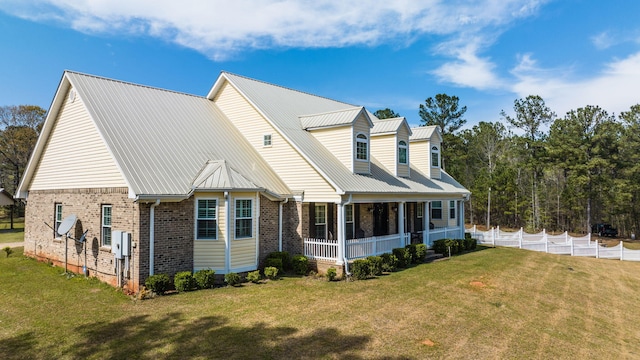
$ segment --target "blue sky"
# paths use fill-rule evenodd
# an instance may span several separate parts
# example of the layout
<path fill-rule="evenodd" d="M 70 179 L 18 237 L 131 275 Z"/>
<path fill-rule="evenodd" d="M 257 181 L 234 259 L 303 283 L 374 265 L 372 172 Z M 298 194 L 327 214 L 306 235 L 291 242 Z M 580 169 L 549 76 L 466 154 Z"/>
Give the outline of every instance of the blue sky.
<path fill-rule="evenodd" d="M 533 94 L 542 96 L 550 108 L 562 117 L 569 110 L 589 105 L 597 105 L 616 115 L 640 102 L 640 2 L 632 0 L 597 1 L 587 0 L 546 1 L 534 0 L 439 1 L 435 0 L 288 1 L 124 0 L 0 0 L 0 105 L 34 104 L 48 109 L 62 74 L 67 69 L 156 87 L 205 96 L 222 70 L 366 107 L 372 111 L 388 107 L 405 116 L 411 125 L 419 124 L 418 107 L 426 98 L 441 93 L 459 96 L 461 105 L 469 107 L 465 117 L 470 126 L 480 121 L 499 121 L 502 108 L 511 114 L 514 100 Z"/>

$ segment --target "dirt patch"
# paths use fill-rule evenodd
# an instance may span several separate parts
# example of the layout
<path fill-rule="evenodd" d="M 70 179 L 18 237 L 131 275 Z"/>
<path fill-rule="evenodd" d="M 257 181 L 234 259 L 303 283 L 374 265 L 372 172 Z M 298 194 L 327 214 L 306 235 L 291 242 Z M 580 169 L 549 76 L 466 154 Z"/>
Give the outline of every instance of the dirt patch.
<path fill-rule="evenodd" d="M 432 340 L 428 339 L 426 339 L 421 342 L 424 345 L 431 347 L 435 346 L 435 344 Z"/>
<path fill-rule="evenodd" d="M 481 281 L 472 281 L 469 283 L 472 287 L 477 288 L 483 288 L 487 286 L 486 284 Z"/>

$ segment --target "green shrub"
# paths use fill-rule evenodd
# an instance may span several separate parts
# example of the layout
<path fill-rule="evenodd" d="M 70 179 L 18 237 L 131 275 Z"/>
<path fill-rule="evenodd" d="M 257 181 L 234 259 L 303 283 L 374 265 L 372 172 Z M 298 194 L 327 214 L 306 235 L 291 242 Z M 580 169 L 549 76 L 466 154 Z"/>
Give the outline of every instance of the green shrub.
<path fill-rule="evenodd" d="M 190 291 L 196 288 L 196 282 L 193 275 L 190 271 L 183 271 L 175 274 L 174 279 L 174 286 L 177 291 L 180 292 Z"/>
<path fill-rule="evenodd" d="M 470 239 L 472 238 L 472 234 L 467 232 L 465 232 L 465 239 Z"/>
<path fill-rule="evenodd" d="M 278 268 L 276 267 L 265 267 L 264 271 L 264 275 L 269 279 L 274 280 L 278 278 Z"/>
<path fill-rule="evenodd" d="M 332 268 L 327 269 L 326 274 L 328 281 L 332 281 L 336 279 L 337 275 L 337 269 L 332 267 Z"/>
<path fill-rule="evenodd" d="M 241 284 L 242 280 L 242 279 L 240 275 L 234 272 L 230 272 L 226 274 L 225 274 L 224 278 L 226 283 L 231 286 L 237 286 Z"/>
<path fill-rule="evenodd" d="M 427 246 L 424 244 L 418 244 L 415 246 L 416 252 L 417 263 L 421 263 L 425 261 L 425 259 L 427 252 Z"/>
<path fill-rule="evenodd" d="M 433 242 L 433 249 L 435 253 L 438 253 L 444 255 L 448 255 L 447 247 L 445 244 L 445 240 L 447 239 L 440 239 L 442 240 L 437 240 Z"/>
<path fill-rule="evenodd" d="M 280 272 L 291 270 L 292 268 L 292 261 L 291 257 L 288 252 L 284 251 L 277 251 L 275 252 L 271 252 L 267 257 L 267 259 L 280 259 L 281 261 L 281 265 L 279 268 Z"/>
<path fill-rule="evenodd" d="M 383 261 L 382 257 L 378 256 L 371 256 L 367 257 L 368 262 L 369 260 L 370 274 L 372 276 L 378 276 L 382 275 L 383 271 Z"/>
<path fill-rule="evenodd" d="M 255 271 L 249 272 L 246 277 L 247 280 L 253 283 L 259 283 L 261 279 L 262 278 L 259 270 L 257 270 Z"/>
<path fill-rule="evenodd" d="M 283 272 L 283 266 L 282 259 L 280 258 L 267 258 L 265 261 L 265 267 L 274 267 L 278 269 L 280 271 L 278 272 Z"/>
<path fill-rule="evenodd" d="M 163 295 L 169 288 L 170 282 L 170 277 L 166 274 L 156 274 L 149 277 L 145 280 L 145 286 L 150 290 L 159 295 Z"/>
<path fill-rule="evenodd" d="M 381 255 L 381 257 L 383 261 L 382 270 L 386 272 L 392 272 L 396 271 L 397 267 L 397 263 L 398 261 L 396 256 L 390 253 L 385 253 Z"/>
<path fill-rule="evenodd" d="M 211 269 L 202 269 L 195 272 L 194 277 L 197 287 L 201 289 L 206 289 L 213 288 L 215 284 L 215 271 Z"/>
<path fill-rule="evenodd" d="M 407 257 L 406 252 L 407 254 L 407 252 L 405 248 L 396 248 L 392 249 L 392 254 L 397 258 L 396 267 L 399 268 L 405 268 L 410 264 L 406 262 Z"/>
<path fill-rule="evenodd" d="M 407 264 L 418 263 L 416 244 L 405 245 L 405 256 Z"/>
<path fill-rule="evenodd" d="M 6 253 L 6 257 L 8 258 L 13 252 L 13 249 L 11 247 L 7 246 L 2 250 Z"/>
<path fill-rule="evenodd" d="M 451 255 L 455 255 L 463 251 L 475 249 L 475 240 L 470 241 L 463 239 L 442 239 L 434 242 L 434 251 L 441 254 L 445 256 L 449 256 L 449 249 Z"/>
<path fill-rule="evenodd" d="M 364 280 L 369 277 L 371 272 L 370 267 L 370 261 L 367 259 L 358 259 L 353 261 L 351 265 L 351 269 L 352 275 L 355 279 L 360 280 Z"/>
<path fill-rule="evenodd" d="M 295 255 L 292 260 L 293 269 L 296 274 L 301 275 L 306 275 L 308 271 L 308 259 L 306 256 L 302 255 Z"/>
<path fill-rule="evenodd" d="M 464 241 L 464 244 L 465 250 L 469 251 L 471 250 L 475 250 L 477 244 L 475 239 L 470 238 L 466 238 L 462 241 Z"/>

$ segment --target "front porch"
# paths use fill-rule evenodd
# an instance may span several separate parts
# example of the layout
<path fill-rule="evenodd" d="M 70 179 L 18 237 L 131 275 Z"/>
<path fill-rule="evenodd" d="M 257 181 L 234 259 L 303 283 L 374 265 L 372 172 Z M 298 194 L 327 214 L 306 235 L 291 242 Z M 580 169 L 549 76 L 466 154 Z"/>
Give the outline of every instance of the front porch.
<path fill-rule="evenodd" d="M 447 238 L 464 238 L 463 216 L 464 210 L 463 199 L 456 200 L 439 200 L 419 202 L 357 203 L 353 204 L 309 204 L 309 236 L 303 238 L 304 254 L 310 259 L 335 262 L 338 266 L 350 260 L 392 252 L 392 249 L 412 244 L 422 243 L 431 248 L 434 241 Z"/>

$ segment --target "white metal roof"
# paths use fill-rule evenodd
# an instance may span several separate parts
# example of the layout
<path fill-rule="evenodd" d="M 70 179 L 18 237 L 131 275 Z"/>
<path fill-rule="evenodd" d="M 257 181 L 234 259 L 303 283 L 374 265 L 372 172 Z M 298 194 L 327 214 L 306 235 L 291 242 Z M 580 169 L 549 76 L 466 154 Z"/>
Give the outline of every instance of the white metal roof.
<path fill-rule="evenodd" d="M 443 171 L 441 179 L 429 179 L 418 171 L 415 167 L 411 166 L 411 179 L 396 176 L 390 173 L 372 156 L 371 163 L 371 175 L 355 174 L 337 159 L 330 150 L 301 126 L 299 116 L 306 114 L 326 113 L 338 111 L 346 111 L 356 106 L 271 84 L 237 75 L 223 72 L 209 94 L 208 98 L 213 98 L 224 81 L 228 81 L 260 112 L 271 122 L 274 126 L 328 182 L 334 186 L 337 193 L 382 193 L 465 194 L 470 192 Z"/>
<path fill-rule="evenodd" d="M 335 111 L 318 114 L 304 115 L 299 116 L 302 128 L 306 130 L 331 127 L 351 125 L 355 122 L 360 113 L 364 111 L 364 107 L 354 107 L 349 109 Z"/>
<path fill-rule="evenodd" d="M 212 101 L 205 98 L 88 75 L 72 72 L 65 72 L 56 97 L 65 95 L 61 89 L 72 87 L 76 90 L 130 187 L 130 192 L 140 197 L 167 196 L 173 195 L 188 196 L 192 190 L 192 183 L 207 161 L 223 159 L 246 180 L 274 195 L 279 194 L 286 195 L 292 193 Z M 27 175 L 31 177 L 37 164 L 30 164 L 37 160 L 47 141 L 38 141 L 36 149 L 28 167 Z M 53 119 L 47 118 L 41 137 L 52 131 L 53 126 L 46 123 L 55 121 L 55 115 Z M 52 109 L 55 114 L 61 101 L 54 99 Z M 28 189 L 26 182 L 21 188 Z"/>
<path fill-rule="evenodd" d="M 442 138 L 437 125 L 433 125 L 431 126 L 423 126 L 411 128 L 412 134 L 410 137 L 410 141 L 430 140 L 435 130 L 442 141 Z"/>
<path fill-rule="evenodd" d="M 376 135 L 386 134 L 393 133 L 397 133 L 402 125 L 406 126 L 408 131 L 411 136 L 412 130 L 409 126 L 405 118 L 401 117 L 385 119 L 379 119 L 375 117 L 372 119 L 374 126 L 371 130 L 371 135 L 375 136 Z"/>

